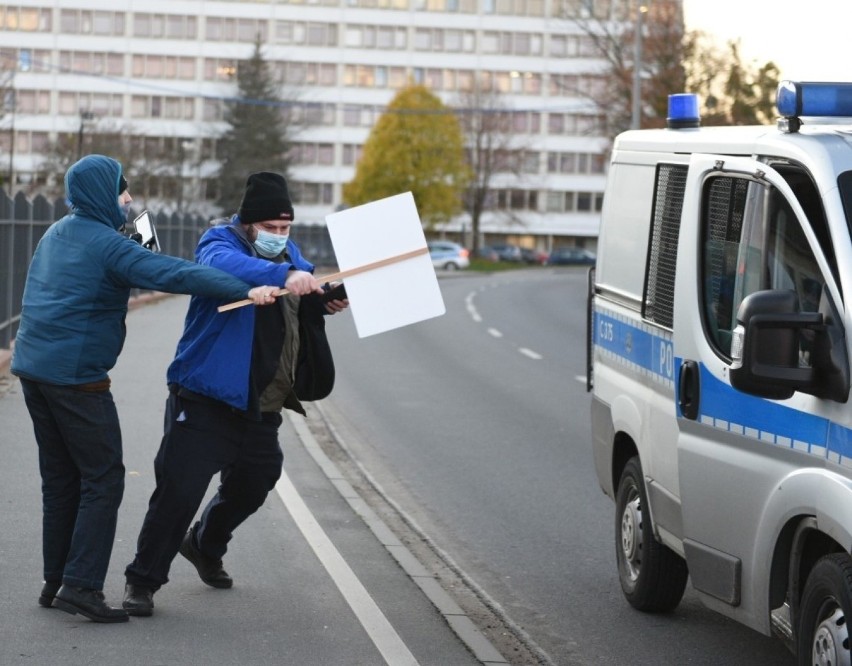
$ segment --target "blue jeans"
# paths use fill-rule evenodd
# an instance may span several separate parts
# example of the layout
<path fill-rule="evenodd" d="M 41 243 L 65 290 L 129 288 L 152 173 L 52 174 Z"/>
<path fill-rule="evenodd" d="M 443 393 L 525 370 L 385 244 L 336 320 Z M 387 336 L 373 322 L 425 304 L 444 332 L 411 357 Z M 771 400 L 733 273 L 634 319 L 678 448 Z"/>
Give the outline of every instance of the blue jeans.
<path fill-rule="evenodd" d="M 42 527 L 43 574 L 46 581 L 60 581 L 71 586 L 102 590 L 113 547 L 118 511 L 124 492 L 125 469 L 122 462 L 122 443 L 119 420 L 110 391 L 86 392 L 71 387 L 51 385 L 21 378 L 21 385 L 39 449 L 39 464 L 42 481 L 43 516 Z"/>
<path fill-rule="evenodd" d="M 251 421 L 237 414 L 226 405 L 187 399 L 171 393 L 166 404 L 164 436 L 154 462 L 156 485 L 138 538 L 136 556 L 125 570 L 126 582 L 157 590 L 168 581 L 170 566 L 214 476 L 220 472 L 221 483 L 216 494 L 209 502 L 195 526 L 196 548 L 212 559 L 222 559 L 234 530 L 261 506 L 281 475 L 283 458 L 277 435 L 282 419 L 280 413 L 264 413 L 261 421 Z"/>

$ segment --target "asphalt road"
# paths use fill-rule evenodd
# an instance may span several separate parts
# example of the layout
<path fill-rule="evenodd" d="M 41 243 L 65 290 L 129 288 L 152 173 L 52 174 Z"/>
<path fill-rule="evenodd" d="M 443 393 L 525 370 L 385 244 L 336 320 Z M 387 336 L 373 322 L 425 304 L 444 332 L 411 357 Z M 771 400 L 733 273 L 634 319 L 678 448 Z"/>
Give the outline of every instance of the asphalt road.
<path fill-rule="evenodd" d="M 586 268 L 547 268 L 489 275 L 466 273 L 440 280 L 447 311 L 442 317 L 359 340 L 348 314 L 328 322 L 337 368 L 336 390 L 320 406 L 350 453 L 399 508 L 526 641 L 551 664 L 699 664 L 714 665 L 793 664 L 793 658 L 781 644 L 705 609 L 690 588 L 678 609 L 669 615 L 645 615 L 632 610 L 621 596 L 614 554 L 614 507 L 597 486 L 590 446 L 589 397 L 584 388 Z"/>
<path fill-rule="evenodd" d="M 285 474 L 262 508 L 237 530 L 223 563 L 236 582 L 232 590 L 219 590 L 203 585 L 192 566 L 178 555 L 172 566 L 169 583 L 156 593 L 153 618 L 133 618 L 125 624 L 105 625 L 36 605 L 41 583 L 41 507 L 37 449 L 18 381 L 0 378 L 0 661 L 3 666 L 45 665 L 208 666 L 382 666 L 468 666 L 506 663 L 470 620 L 386 526 L 321 451 L 322 429 L 313 437 L 308 426 L 316 419 L 286 418 L 279 434 L 285 454 Z M 134 310 L 128 316 L 128 339 L 112 376 L 112 390 L 122 423 L 126 487 L 105 589 L 106 600 L 116 606 L 122 601 L 124 568 L 134 555 L 136 539 L 154 483 L 153 461 L 162 431 L 166 367 L 173 354 L 189 300 L 177 296 Z"/>

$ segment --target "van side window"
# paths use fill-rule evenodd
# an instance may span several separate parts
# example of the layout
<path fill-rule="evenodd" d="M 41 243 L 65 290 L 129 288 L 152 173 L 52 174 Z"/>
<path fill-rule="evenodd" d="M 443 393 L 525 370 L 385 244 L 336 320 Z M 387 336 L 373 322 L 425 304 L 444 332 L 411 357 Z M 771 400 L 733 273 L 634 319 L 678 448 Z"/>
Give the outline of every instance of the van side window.
<path fill-rule="evenodd" d="M 744 298 L 755 291 L 768 289 L 791 290 L 797 292 L 799 312 L 818 310 L 824 282 L 813 254 L 798 220 L 786 199 L 774 187 L 744 178 L 721 176 L 707 181 L 703 204 L 703 254 L 702 258 L 703 310 L 707 334 L 712 344 L 726 357 L 730 358 L 731 334 L 736 325 L 737 309 Z"/>
<path fill-rule="evenodd" d="M 653 214 L 650 235 L 648 265 L 643 303 L 643 316 L 648 320 L 669 328 L 673 326 L 674 295 L 677 249 L 688 166 L 661 164 L 657 168 L 655 183 Z"/>
<path fill-rule="evenodd" d="M 730 356 L 731 334 L 735 326 L 733 306 L 735 285 L 737 273 L 737 260 L 745 208 L 748 180 L 728 177 L 719 177 L 711 180 L 703 201 L 703 245 L 704 251 L 701 282 L 704 286 L 704 313 L 709 335 L 716 347 L 726 355 Z"/>
<path fill-rule="evenodd" d="M 819 246 L 829 265 L 838 287 L 842 288 L 833 245 L 828 227 L 827 220 L 821 198 L 812 179 L 802 169 L 773 165 L 791 188 L 803 211 L 817 239 Z"/>

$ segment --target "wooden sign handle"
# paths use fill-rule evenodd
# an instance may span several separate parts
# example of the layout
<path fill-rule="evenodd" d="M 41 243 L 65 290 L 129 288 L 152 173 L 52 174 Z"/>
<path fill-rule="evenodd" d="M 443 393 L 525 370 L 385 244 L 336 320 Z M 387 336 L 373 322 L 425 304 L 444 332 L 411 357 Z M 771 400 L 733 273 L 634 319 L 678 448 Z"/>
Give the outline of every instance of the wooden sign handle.
<path fill-rule="evenodd" d="M 418 249 L 373 262 L 357 267 L 316 278 L 321 282 L 330 282 L 339 280 L 382 267 L 410 259 L 428 253 L 428 247 L 423 247 Z M 249 305 L 254 302 L 250 299 L 242 300 L 223 305 L 218 307 L 218 311 L 223 312 Z M 275 297 L 289 293 L 289 289 L 281 288 L 274 292 Z"/>

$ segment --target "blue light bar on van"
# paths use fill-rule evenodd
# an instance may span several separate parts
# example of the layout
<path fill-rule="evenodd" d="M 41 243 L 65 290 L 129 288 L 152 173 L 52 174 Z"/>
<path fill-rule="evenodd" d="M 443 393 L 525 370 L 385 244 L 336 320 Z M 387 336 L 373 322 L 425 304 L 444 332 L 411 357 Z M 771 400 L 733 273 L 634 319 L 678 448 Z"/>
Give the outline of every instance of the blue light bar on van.
<path fill-rule="evenodd" d="M 795 82 L 786 80 L 779 83 L 777 90 L 776 107 L 779 113 L 791 126 L 787 131 L 797 131 L 800 124 L 799 118 L 803 116 L 832 117 L 852 117 L 852 83 L 808 82 Z"/>
<path fill-rule="evenodd" d="M 684 93 L 682 94 L 672 94 L 668 96 L 668 106 L 667 127 L 673 129 L 692 128 L 696 128 L 700 126 L 700 117 L 698 109 L 698 96 L 693 93 Z"/>

